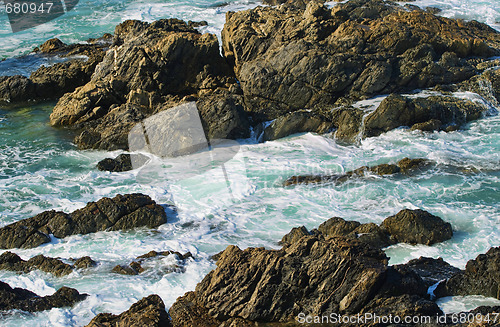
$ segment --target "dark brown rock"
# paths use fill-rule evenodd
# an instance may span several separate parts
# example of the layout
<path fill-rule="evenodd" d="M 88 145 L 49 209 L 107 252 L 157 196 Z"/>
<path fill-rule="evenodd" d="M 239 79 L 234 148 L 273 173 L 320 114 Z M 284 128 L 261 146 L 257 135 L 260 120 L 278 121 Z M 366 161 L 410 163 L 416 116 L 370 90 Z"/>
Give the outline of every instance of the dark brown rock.
<path fill-rule="evenodd" d="M 131 154 L 121 154 L 114 159 L 107 158 L 100 161 L 97 165 L 98 170 L 102 171 L 119 172 L 129 171 L 133 169 L 131 158 Z M 141 156 L 147 159 L 142 155 L 138 155 L 134 154 L 134 156 Z"/>
<path fill-rule="evenodd" d="M 243 92 L 248 111 L 256 122 L 269 121 L 294 111 L 307 109 L 322 111 L 377 94 L 386 94 L 443 84 L 455 83 L 468 79 L 479 71 L 465 59 L 477 56 L 487 58 L 498 53 L 500 46 L 500 34 L 483 24 L 439 17 L 424 11 L 409 11 L 395 3 L 372 0 L 352 0 L 329 9 L 314 1 L 308 2 L 305 9 L 292 5 L 273 7 L 260 7 L 235 13 L 228 13 L 222 36 L 224 54 L 233 66 Z"/>
<path fill-rule="evenodd" d="M 376 136 L 401 126 L 410 126 L 425 127 L 426 130 L 431 131 L 430 127 L 436 127 L 438 120 L 442 124 L 435 129 L 438 129 L 454 124 L 460 126 L 472 120 L 478 119 L 487 108 L 477 103 L 460 99 L 450 96 L 434 96 L 419 98 L 412 98 L 395 94 L 391 94 L 381 102 L 380 106 L 366 118 L 364 128 L 364 137 Z"/>
<path fill-rule="evenodd" d="M 500 299 L 500 247 L 493 247 L 485 254 L 480 254 L 476 259 L 471 260 L 467 263 L 465 271 L 457 273 L 446 282 L 446 290 L 441 292 L 443 296 L 450 295 L 481 295 Z"/>
<path fill-rule="evenodd" d="M 206 327 L 212 327 L 219 326 L 221 322 L 214 318 L 209 314 L 207 309 L 199 305 L 196 301 L 196 297 L 194 292 L 188 292 L 183 296 L 178 298 L 169 311 L 170 316 L 172 319 L 173 326 L 178 327 L 189 327 L 193 326 Z"/>
<path fill-rule="evenodd" d="M 73 267 L 77 269 L 86 269 L 97 266 L 97 263 L 88 256 L 86 256 L 76 260 L 73 264 Z"/>
<path fill-rule="evenodd" d="M 172 325 L 170 321 L 163 302 L 161 298 L 158 295 L 154 294 L 140 300 L 132 305 L 128 310 L 118 315 L 107 313 L 98 314 L 86 327 L 101 327 L 124 326 L 164 327 L 171 327 Z"/>
<path fill-rule="evenodd" d="M 445 241 L 451 238 L 453 234 L 451 224 L 444 221 L 439 217 L 420 209 L 414 210 L 404 209 L 395 215 L 387 218 L 383 221 L 382 226 L 391 236 L 394 241 L 413 244 L 422 244 L 431 245 L 435 243 Z"/>
<path fill-rule="evenodd" d="M 429 168 L 435 164 L 433 161 L 426 159 L 421 158 L 411 159 L 406 157 L 401 160 L 396 164 L 400 168 L 400 172 L 403 174 L 411 174 L 416 172 L 420 172 L 426 169 L 427 168 Z"/>
<path fill-rule="evenodd" d="M 295 112 L 282 116 L 278 118 L 265 128 L 262 138 L 262 141 L 267 141 L 279 139 L 296 133 L 311 132 L 322 134 L 327 132 L 333 128 L 333 124 L 325 118 L 313 113 L 306 111 L 295 111 Z"/>
<path fill-rule="evenodd" d="M 80 294 L 77 290 L 66 287 L 62 287 L 53 294 L 49 296 L 41 297 L 30 291 L 19 288 L 12 288 L 6 283 L 0 281 L 0 311 L 6 311 L 15 309 L 30 312 L 35 312 L 47 310 L 54 308 L 70 307 L 86 298 L 88 294 Z"/>
<path fill-rule="evenodd" d="M 220 54 L 217 36 L 210 34 L 201 34 L 185 22 L 175 19 L 170 19 L 147 23 L 136 21 L 128 21 L 116 26 L 113 45 L 95 71 L 91 81 L 82 87 L 63 96 L 53 110 L 50 120 L 52 126 L 67 126 L 77 129 L 79 133 L 74 142 L 82 149 L 90 148 L 111 150 L 120 149 L 128 149 L 128 134 L 136 124 L 148 117 L 188 101 L 196 101 L 200 117 L 205 133 L 209 139 L 235 139 L 249 136 L 249 125 L 242 105 L 243 99 L 238 93 L 238 87 L 232 71 Z M 139 62 L 141 69 L 136 69 Z"/>
<path fill-rule="evenodd" d="M 166 223 L 167 217 L 164 208 L 154 202 L 150 197 L 140 194 L 130 194 L 126 195 L 118 195 L 113 198 L 104 198 L 96 202 L 91 202 L 85 207 L 69 214 L 53 211 L 47 211 L 30 218 L 0 228 L 0 248 L 32 248 L 50 242 L 49 233 L 58 238 L 62 238 L 71 235 L 93 233 L 99 231 L 109 230 L 113 231 L 130 229 L 138 227 L 145 227 L 154 228 Z"/>
<path fill-rule="evenodd" d="M 436 259 L 424 257 L 419 257 L 421 258 L 411 260 L 404 265 L 411 269 L 421 277 L 427 287 L 434 285 L 439 282 L 450 278 L 454 275 L 460 272 L 460 269 L 453 266 L 446 262 L 441 258 Z"/>

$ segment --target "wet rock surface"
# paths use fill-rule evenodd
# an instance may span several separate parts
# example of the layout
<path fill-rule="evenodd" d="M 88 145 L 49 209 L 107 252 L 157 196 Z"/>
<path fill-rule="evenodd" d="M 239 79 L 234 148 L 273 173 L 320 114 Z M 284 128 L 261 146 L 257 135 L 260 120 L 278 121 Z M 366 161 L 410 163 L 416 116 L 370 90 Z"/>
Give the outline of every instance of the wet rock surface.
<path fill-rule="evenodd" d="M 128 134 L 135 124 L 152 115 L 188 101 L 196 101 L 199 109 L 199 115 L 208 138 L 240 138 L 249 136 L 249 125 L 242 105 L 243 100 L 231 69 L 220 55 L 217 37 L 211 34 L 201 34 L 185 22 L 175 19 L 157 21 L 150 24 L 138 21 L 127 21 L 117 26 L 115 30 L 113 45 L 95 71 L 90 82 L 71 93 L 65 94 L 55 107 L 50 117 L 50 121 L 53 126 L 70 126 L 80 131 L 74 142 L 82 149 L 90 148 L 111 150 L 128 148 Z"/>
<path fill-rule="evenodd" d="M 134 326 L 157 327 L 170 327 L 172 326 L 167 313 L 165 310 L 165 306 L 161 298 L 158 295 L 154 294 L 140 300 L 132 305 L 130 309 L 118 315 L 107 313 L 98 314 L 86 327 L 101 327 L 124 326 Z"/>
<path fill-rule="evenodd" d="M 141 194 L 128 194 L 126 195 L 118 195 L 113 198 L 104 198 L 96 202 L 91 202 L 85 207 L 69 214 L 53 211 L 45 211 L 33 217 L 0 228 L 0 248 L 32 248 L 50 242 L 50 234 L 57 238 L 63 238 L 70 235 L 91 233 L 107 230 L 111 231 L 124 230 L 140 227 L 155 228 L 167 222 L 167 216 L 163 207 L 157 204 L 148 196 Z"/>
<path fill-rule="evenodd" d="M 405 209 L 393 216 L 386 218 L 383 222 L 381 226 L 390 234 L 392 239 L 397 243 L 421 244 L 432 245 L 432 244 L 445 241 L 451 238 L 453 234 L 451 224 L 444 221 L 439 217 L 431 214 L 423 210 L 418 209 L 414 210 Z"/>
<path fill-rule="evenodd" d="M 104 37 L 102 42 L 96 42 L 93 44 L 78 44 L 66 45 L 58 39 L 52 39 L 47 41 L 34 51 L 42 55 L 49 56 L 53 56 L 57 55 L 63 58 L 67 58 L 67 61 L 57 63 L 50 66 L 43 66 L 33 72 L 29 78 L 20 75 L 12 76 L 0 77 L 0 103 L 12 105 L 56 99 L 66 93 L 74 91 L 78 87 L 83 85 L 89 81 L 98 63 L 103 59 L 105 51 L 110 44 L 110 40 Z"/>
<path fill-rule="evenodd" d="M 329 183 L 340 184 L 348 181 L 352 179 L 367 177 L 371 175 L 385 176 L 386 175 L 411 175 L 425 170 L 436 164 L 430 160 L 421 158 L 414 159 L 404 158 L 395 164 L 382 164 L 370 167 L 366 166 L 361 167 L 343 174 L 327 175 L 303 175 L 293 176 L 287 179 L 283 182 L 283 186 L 288 186 L 302 184 L 322 184 Z"/>
<path fill-rule="evenodd" d="M 436 16 L 425 11 L 410 11 L 392 2 L 353 0 L 330 9 L 314 1 L 309 2 L 305 9 L 289 6 L 259 8 L 228 14 L 222 34 L 224 54 L 233 65 L 251 115 L 255 121 L 268 121 L 294 111 L 305 109 L 317 110 L 331 108 L 355 100 L 379 94 L 386 94 L 459 82 L 470 78 L 477 73 L 476 67 L 468 62 L 467 58 L 474 57 L 487 58 L 499 52 L 500 34 L 486 25 L 475 22 L 468 23 Z"/>
<path fill-rule="evenodd" d="M 41 297 L 34 293 L 28 290 L 19 288 L 12 288 L 7 284 L 0 281 L 0 311 L 6 311 L 15 309 L 30 312 L 35 312 L 47 310 L 54 308 L 70 307 L 79 302 L 84 300 L 88 295 L 86 294 L 80 294 L 77 290 L 63 286 L 52 295 Z"/>
<path fill-rule="evenodd" d="M 127 265 L 118 265 L 114 267 L 112 271 L 119 274 L 126 275 L 137 275 L 143 272 L 148 269 L 143 267 L 144 262 L 151 261 L 151 259 L 158 259 L 166 257 L 170 255 L 174 255 L 176 259 L 177 263 L 172 265 L 164 266 L 160 269 L 163 274 L 174 272 L 183 272 L 184 268 L 183 266 L 186 262 L 187 259 L 192 258 L 192 254 L 189 252 L 182 254 L 176 251 L 163 251 L 159 252 L 151 251 L 147 253 L 138 257 L 133 261 Z"/>

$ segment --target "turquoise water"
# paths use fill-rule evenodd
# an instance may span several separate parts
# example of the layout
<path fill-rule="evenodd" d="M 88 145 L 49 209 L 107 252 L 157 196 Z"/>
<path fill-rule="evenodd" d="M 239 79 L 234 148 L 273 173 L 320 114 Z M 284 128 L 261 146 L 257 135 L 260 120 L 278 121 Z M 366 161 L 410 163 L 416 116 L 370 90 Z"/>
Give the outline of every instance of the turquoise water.
<path fill-rule="evenodd" d="M 462 269 L 468 260 L 500 243 L 500 117 L 492 110 L 490 115 L 471 123 L 463 131 L 426 133 L 399 129 L 364 141 L 358 146 L 339 145 L 328 135 L 303 134 L 257 145 L 253 139 L 243 140 L 238 154 L 224 165 L 228 180 L 220 167 L 186 179 L 180 178 L 174 168 L 165 168 L 165 174 L 172 177 L 153 184 L 141 183 L 137 171 L 122 173 L 98 172 L 94 166 L 103 158 L 119 155 L 119 151 L 79 151 L 71 142 L 71 132 L 50 128 L 48 118 L 54 103 L 0 111 L 0 226 L 31 216 L 48 209 L 71 211 L 82 207 L 88 202 L 119 193 L 143 192 L 161 204 L 176 204 L 179 209 L 178 216 L 156 230 L 141 229 L 130 232 L 103 232 L 82 236 L 72 236 L 34 249 L 13 251 L 26 259 L 38 254 L 66 258 L 88 255 L 100 263 L 97 268 L 59 278 L 38 271 L 21 275 L 0 270 L 0 279 L 15 287 L 27 288 L 41 295 L 51 294 L 62 285 L 73 287 L 92 296 L 72 308 L 59 309 L 33 314 L 15 313 L 2 319 L 1 326 L 83 326 L 98 312 L 120 313 L 143 296 L 155 293 L 160 295 L 168 308 L 178 297 L 191 290 L 215 265 L 207 258 L 229 245 L 278 247 L 277 241 L 293 227 L 303 225 L 312 229 L 333 215 L 364 222 L 379 222 L 404 208 L 422 208 L 452 223 L 456 235 L 450 240 L 433 246 L 396 245 L 385 250 L 395 265 L 422 256 L 441 257 Z M 259 3 L 231 2 L 228 6 L 216 7 L 214 1 L 185 2 L 135 1 L 81 1 L 74 12 L 47 25 L 13 35 L 9 34 L 4 21 L 0 23 L 0 56 L 6 57 L 27 52 L 46 39 L 57 36 L 66 42 L 80 41 L 112 31 L 117 23 L 128 18 L 152 20 L 167 17 L 209 21 L 210 25 L 204 30 L 219 33 L 223 24 L 225 11 L 251 7 Z M 367 165 L 395 162 L 405 157 L 424 157 L 440 163 L 437 168 L 412 178 L 375 177 L 362 181 L 354 181 L 341 185 L 282 187 L 281 183 L 291 175 L 341 172 Z M 133 258 L 152 250 L 192 251 L 195 259 L 188 262 L 184 272 L 158 273 L 159 268 L 176 264 L 171 256 L 150 264 L 155 267 L 138 276 L 123 276 L 110 273 L 112 266 L 129 263 Z M 468 297 L 442 299 L 439 304 L 448 312 L 474 307 L 479 303 L 493 303 L 490 299 Z M 462 173 L 445 168 L 445 164 L 478 169 L 479 173 Z M 27 71 L 37 64 L 25 65 L 19 60 L 16 71 Z M 1 68 L 3 73 L 17 65 L 7 60 Z M 471 10 L 470 17 L 481 17 L 481 7 L 477 1 L 478 12 Z M 443 2 L 442 6 L 451 6 L 454 2 Z M 498 9 L 497 1 L 490 6 Z"/>

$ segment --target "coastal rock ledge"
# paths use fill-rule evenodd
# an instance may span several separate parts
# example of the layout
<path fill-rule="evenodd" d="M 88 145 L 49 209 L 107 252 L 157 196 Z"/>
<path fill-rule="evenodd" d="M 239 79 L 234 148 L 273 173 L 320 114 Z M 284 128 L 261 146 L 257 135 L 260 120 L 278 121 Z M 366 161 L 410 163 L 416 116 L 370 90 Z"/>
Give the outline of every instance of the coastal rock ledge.
<path fill-rule="evenodd" d="M 57 238 L 63 238 L 70 235 L 94 233 L 100 231 L 111 231 L 124 230 L 141 227 L 155 228 L 167 222 L 167 216 L 163 207 L 155 203 L 149 196 L 141 194 L 129 194 L 125 195 L 118 195 L 113 198 L 103 198 L 96 202 L 90 202 L 83 208 L 69 214 L 53 210 L 43 212 L 33 217 L 10 224 L 0 229 L 0 248 L 6 249 L 17 248 L 33 248 L 50 242 L 50 234 Z"/>

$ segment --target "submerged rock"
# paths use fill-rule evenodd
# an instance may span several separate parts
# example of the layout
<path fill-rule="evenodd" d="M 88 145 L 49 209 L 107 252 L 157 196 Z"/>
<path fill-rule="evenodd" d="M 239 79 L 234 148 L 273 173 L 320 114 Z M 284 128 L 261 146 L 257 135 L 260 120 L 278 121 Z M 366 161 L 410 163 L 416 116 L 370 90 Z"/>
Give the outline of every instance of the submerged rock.
<path fill-rule="evenodd" d="M 77 290 L 63 286 L 52 295 L 41 297 L 34 293 L 28 290 L 19 288 L 12 288 L 7 284 L 0 281 L 0 311 L 15 310 L 20 310 L 30 312 L 35 312 L 47 310 L 54 308 L 70 307 L 79 302 L 84 300 L 88 295 L 86 294 L 80 294 Z"/>
<path fill-rule="evenodd" d="M 126 266 L 120 265 L 115 266 L 112 271 L 119 274 L 126 275 L 137 275 L 143 272 L 147 269 L 142 266 L 145 261 L 154 258 L 158 258 L 165 257 L 170 255 L 174 255 L 176 257 L 178 264 L 171 265 L 167 266 L 161 268 L 161 273 L 164 274 L 174 272 L 184 271 L 184 268 L 182 266 L 188 258 L 192 258 L 192 254 L 188 252 L 183 255 L 176 251 L 163 251 L 159 252 L 151 251 L 147 253 L 138 257 L 132 262 Z"/>
<path fill-rule="evenodd" d="M 16 254 L 7 251 L 0 255 L 0 270 L 8 270 L 20 272 L 24 272 L 26 273 L 38 269 L 48 273 L 51 273 L 58 277 L 70 274 L 73 270 L 72 266 L 63 262 L 59 259 L 46 257 L 42 255 L 38 255 L 26 261 L 22 259 Z"/>
<path fill-rule="evenodd" d="M 359 178 L 374 175 L 382 176 L 399 174 L 410 175 L 420 171 L 422 171 L 436 164 L 431 160 L 420 158 L 416 159 L 404 158 L 395 165 L 393 164 L 382 164 L 370 167 L 366 166 L 361 167 L 343 174 L 329 175 L 306 175 L 292 176 L 283 182 L 283 186 L 288 186 L 302 184 L 315 184 L 334 183 L 338 184 L 346 182 L 354 178 Z"/>
<path fill-rule="evenodd" d="M 172 326 L 167 313 L 165 310 L 165 306 L 161 298 L 158 295 L 154 294 L 140 300 L 132 305 L 128 310 L 118 315 L 107 313 L 100 313 L 85 327 L 101 327 L 124 326 L 164 327 L 170 327 Z"/>
<path fill-rule="evenodd" d="M 453 266 L 446 262 L 441 258 L 436 259 L 432 258 L 424 257 L 419 257 L 421 258 L 411 260 L 404 265 L 411 269 L 422 278 L 427 287 L 434 285 L 439 282 L 450 278 L 461 271 L 460 269 Z"/>
<path fill-rule="evenodd" d="M 452 228 L 450 223 L 444 221 L 439 217 L 431 214 L 423 210 L 417 209 L 416 210 L 404 209 L 395 215 L 387 218 L 383 222 L 381 226 L 390 234 L 392 239 L 396 242 L 400 242 L 414 244 L 421 244 L 432 245 L 432 244 L 445 241 L 451 238 L 453 234 Z"/>
<path fill-rule="evenodd" d="M 25 219 L 0 228 L 0 248 L 32 248 L 50 242 L 50 234 L 57 238 L 63 238 L 70 235 L 91 233 L 107 230 L 111 231 L 124 230 L 140 227 L 154 228 L 166 223 L 167 217 L 164 208 L 153 201 L 149 196 L 141 194 L 129 194 L 125 195 L 118 195 L 113 198 L 103 198 L 96 202 L 91 202 L 85 207 L 69 214 L 53 211 L 45 211 L 31 218 Z"/>

